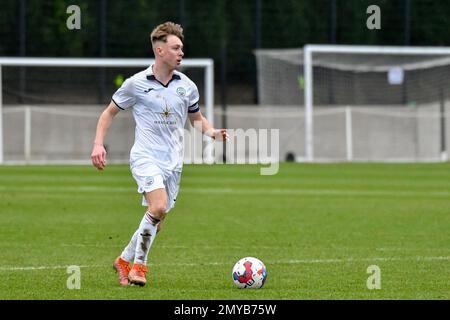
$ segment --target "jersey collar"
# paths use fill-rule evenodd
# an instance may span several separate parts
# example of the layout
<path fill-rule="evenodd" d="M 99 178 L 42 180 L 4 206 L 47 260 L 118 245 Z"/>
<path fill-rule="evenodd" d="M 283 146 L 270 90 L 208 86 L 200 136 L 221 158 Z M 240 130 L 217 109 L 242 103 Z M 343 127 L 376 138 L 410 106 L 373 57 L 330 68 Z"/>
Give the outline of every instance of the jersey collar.
<path fill-rule="evenodd" d="M 151 66 L 147 69 L 148 71 L 146 76 L 147 80 L 153 81 L 157 81 L 159 83 L 163 86 L 167 88 L 172 81 L 175 80 L 181 80 L 181 77 L 177 74 L 173 73 L 172 77 L 167 84 L 168 85 L 165 85 L 158 80 L 156 78 L 154 74 L 153 73 L 152 66 Z"/>

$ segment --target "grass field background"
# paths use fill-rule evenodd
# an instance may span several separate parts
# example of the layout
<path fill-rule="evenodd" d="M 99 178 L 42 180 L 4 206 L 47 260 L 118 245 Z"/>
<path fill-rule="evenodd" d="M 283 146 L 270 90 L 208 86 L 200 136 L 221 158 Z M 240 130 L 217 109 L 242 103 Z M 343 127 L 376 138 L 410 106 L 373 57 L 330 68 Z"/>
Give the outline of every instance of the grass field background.
<path fill-rule="evenodd" d="M 281 164 L 278 175 L 261 177 L 258 165 L 185 165 L 176 207 L 169 214 L 149 254 L 148 284 L 144 287 L 119 287 L 111 263 L 128 242 L 143 216 L 144 208 L 140 204 L 141 198 L 127 166 L 111 165 L 102 173 L 89 166 L 0 166 L 0 299 L 450 299 L 450 163 L 433 164 Z M 256 256 L 266 264 L 268 276 L 265 286 L 259 290 L 240 290 L 234 287 L 230 271 L 236 261 L 246 256 Z M 81 289 L 69 290 L 66 285 L 69 265 L 81 266 Z M 379 266 L 381 273 L 381 289 L 369 290 L 365 284 L 370 275 L 366 269 L 372 265 Z"/>

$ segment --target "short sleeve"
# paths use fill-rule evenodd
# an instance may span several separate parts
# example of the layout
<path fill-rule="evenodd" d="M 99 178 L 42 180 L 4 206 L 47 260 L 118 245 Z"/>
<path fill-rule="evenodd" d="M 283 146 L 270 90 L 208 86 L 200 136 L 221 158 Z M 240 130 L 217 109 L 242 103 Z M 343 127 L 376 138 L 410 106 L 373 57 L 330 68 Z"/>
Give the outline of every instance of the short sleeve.
<path fill-rule="evenodd" d="M 189 96 L 189 101 L 188 112 L 190 113 L 194 113 L 199 111 L 200 110 L 199 105 L 199 93 L 197 88 L 195 84 L 192 84 L 192 85 Z"/>
<path fill-rule="evenodd" d="M 136 103 L 136 99 L 134 91 L 133 81 L 129 78 L 124 81 L 119 89 L 114 93 L 112 97 L 112 101 L 122 110 L 128 109 Z"/>

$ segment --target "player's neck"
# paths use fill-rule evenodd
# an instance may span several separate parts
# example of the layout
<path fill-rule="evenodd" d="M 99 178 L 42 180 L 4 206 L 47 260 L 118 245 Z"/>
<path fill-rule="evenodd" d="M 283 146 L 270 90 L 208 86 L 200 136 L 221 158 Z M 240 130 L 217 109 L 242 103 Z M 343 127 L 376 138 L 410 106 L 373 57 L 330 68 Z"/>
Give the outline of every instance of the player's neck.
<path fill-rule="evenodd" d="M 157 80 L 164 84 L 165 84 L 171 80 L 173 75 L 174 69 L 169 68 L 163 64 L 159 63 L 160 64 L 156 63 L 152 66 L 152 70 L 154 75 Z"/>

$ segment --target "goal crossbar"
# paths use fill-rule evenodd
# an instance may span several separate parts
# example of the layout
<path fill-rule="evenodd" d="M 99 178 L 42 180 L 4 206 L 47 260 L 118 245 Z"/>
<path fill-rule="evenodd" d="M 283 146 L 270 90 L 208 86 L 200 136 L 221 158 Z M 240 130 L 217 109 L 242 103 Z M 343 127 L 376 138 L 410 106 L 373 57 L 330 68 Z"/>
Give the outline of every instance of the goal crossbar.
<path fill-rule="evenodd" d="M 2 75 L 2 66 L 43 67 L 129 67 L 148 67 L 154 63 L 154 59 L 100 58 L 49 58 L 29 57 L 25 58 L 15 57 L 0 57 L 0 164 L 4 163 L 3 130 L 3 118 Z M 205 59 L 184 59 L 182 63 L 182 67 L 201 67 L 205 69 L 204 75 L 205 89 L 205 115 L 209 122 L 213 125 L 214 116 L 213 112 L 214 98 L 214 63 L 212 59 L 207 58 Z"/>

